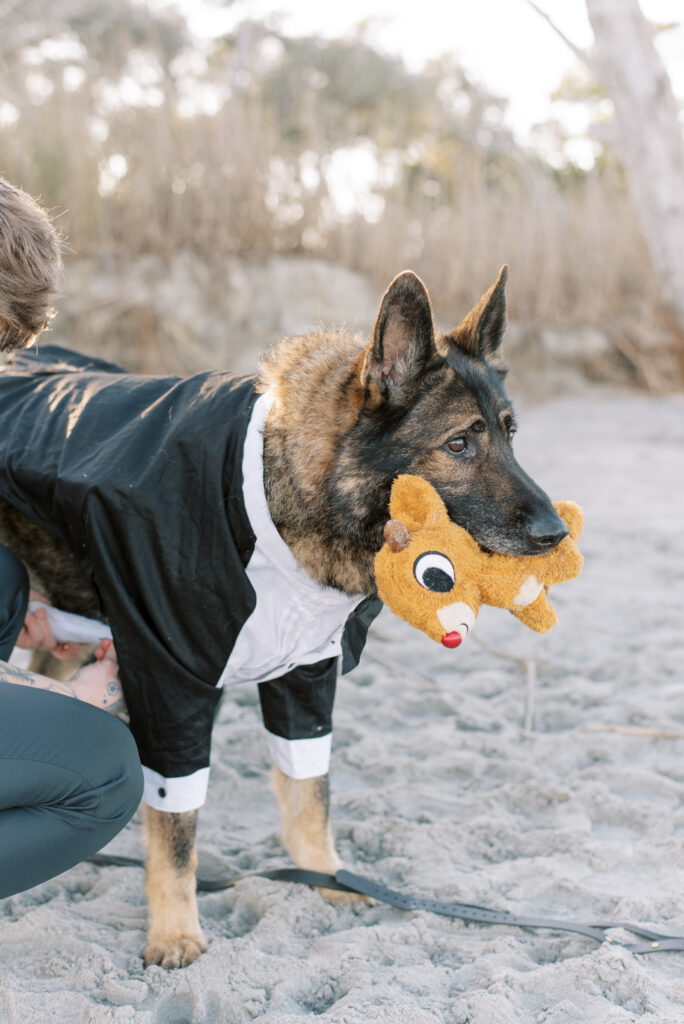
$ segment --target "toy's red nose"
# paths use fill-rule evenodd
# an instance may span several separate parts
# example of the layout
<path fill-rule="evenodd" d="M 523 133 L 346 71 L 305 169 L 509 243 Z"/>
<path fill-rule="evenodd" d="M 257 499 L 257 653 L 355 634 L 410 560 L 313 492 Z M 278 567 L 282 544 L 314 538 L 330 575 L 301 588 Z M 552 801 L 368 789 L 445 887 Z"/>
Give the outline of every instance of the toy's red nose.
<path fill-rule="evenodd" d="M 453 631 L 446 634 L 442 637 L 441 642 L 445 647 L 452 649 L 458 647 L 462 641 L 462 636 L 457 632 Z"/>

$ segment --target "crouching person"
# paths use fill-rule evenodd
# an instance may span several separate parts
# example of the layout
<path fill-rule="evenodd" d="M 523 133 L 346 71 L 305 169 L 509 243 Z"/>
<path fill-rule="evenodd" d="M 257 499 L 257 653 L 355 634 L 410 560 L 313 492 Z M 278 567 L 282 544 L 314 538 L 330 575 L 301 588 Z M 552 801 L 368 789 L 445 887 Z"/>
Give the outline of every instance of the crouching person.
<path fill-rule="evenodd" d="M 29 580 L 24 566 L 11 551 L 0 545 L 0 898 L 21 892 L 70 868 L 108 843 L 132 817 L 142 797 L 142 773 L 135 743 L 127 727 L 108 711 L 119 711 L 123 702 L 118 677 L 118 666 L 112 642 L 104 639 L 96 651 L 96 659 L 64 684 L 7 664 L 16 642 L 30 648 L 57 649 L 45 616 L 28 614 Z M 45 213 L 29 196 L 0 179 L 0 352 L 25 347 L 49 322 L 60 269 L 60 242 Z"/>

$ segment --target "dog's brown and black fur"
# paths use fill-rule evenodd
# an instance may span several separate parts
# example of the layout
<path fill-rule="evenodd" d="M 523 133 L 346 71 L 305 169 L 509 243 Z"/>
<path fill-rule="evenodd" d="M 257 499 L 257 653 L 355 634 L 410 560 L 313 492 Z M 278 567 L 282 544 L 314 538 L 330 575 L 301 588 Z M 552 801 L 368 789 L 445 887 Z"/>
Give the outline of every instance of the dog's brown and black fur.
<path fill-rule="evenodd" d="M 508 554 L 533 554 L 556 545 L 567 532 L 546 495 L 519 467 L 510 448 L 515 419 L 502 382 L 505 372 L 500 349 L 506 318 L 505 267 L 495 283 L 455 331 L 435 337 L 429 298 L 421 281 L 411 271 L 398 275 L 384 295 L 371 340 L 367 344 L 344 332 L 311 335 L 283 341 L 262 361 L 260 386 L 274 388 L 277 396 L 264 434 L 264 480 L 271 517 L 301 566 L 317 581 L 352 594 L 374 594 L 373 556 L 380 547 L 392 481 L 399 473 L 413 473 L 429 479 L 443 497 L 452 518 L 469 530 L 483 547 Z M 195 894 L 195 812 L 171 814 L 146 808 L 147 884 L 150 912 L 145 962 L 174 967 L 191 963 L 206 947 L 199 923 Z M 273 782 L 282 814 L 284 843 L 298 867 L 332 873 L 339 868 L 328 816 L 328 777 L 294 781 L 275 768 Z M 14 547 L 53 602 L 69 610 L 92 615 L 96 606 L 68 552 L 9 506 L 0 503 L 0 540 Z"/>

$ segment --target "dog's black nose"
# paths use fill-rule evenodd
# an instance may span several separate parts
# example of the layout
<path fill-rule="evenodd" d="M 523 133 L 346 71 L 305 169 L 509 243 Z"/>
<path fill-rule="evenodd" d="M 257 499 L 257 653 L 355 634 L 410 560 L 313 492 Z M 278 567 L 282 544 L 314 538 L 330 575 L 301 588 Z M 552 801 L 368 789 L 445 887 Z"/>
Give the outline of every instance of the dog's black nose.
<path fill-rule="evenodd" d="M 549 550 L 557 546 L 568 534 L 568 528 L 561 518 L 554 512 L 550 514 L 539 515 L 529 524 L 528 535 L 533 545 L 539 552 Z"/>

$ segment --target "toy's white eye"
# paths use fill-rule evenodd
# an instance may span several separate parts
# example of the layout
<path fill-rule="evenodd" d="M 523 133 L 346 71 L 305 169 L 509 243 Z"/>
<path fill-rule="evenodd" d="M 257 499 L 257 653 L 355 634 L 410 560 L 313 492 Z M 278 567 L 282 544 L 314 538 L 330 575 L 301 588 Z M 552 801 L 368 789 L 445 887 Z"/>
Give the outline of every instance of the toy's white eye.
<path fill-rule="evenodd" d="M 421 586 L 431 591 L 446 593 L 452 589 L 455 579 L 455 572 L 451 561 L 443 554 L 436 552 L 427 552 L 419 557 L 414 564 L 414 574 L 416 579 Z"/>

